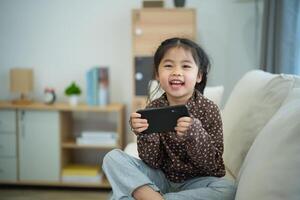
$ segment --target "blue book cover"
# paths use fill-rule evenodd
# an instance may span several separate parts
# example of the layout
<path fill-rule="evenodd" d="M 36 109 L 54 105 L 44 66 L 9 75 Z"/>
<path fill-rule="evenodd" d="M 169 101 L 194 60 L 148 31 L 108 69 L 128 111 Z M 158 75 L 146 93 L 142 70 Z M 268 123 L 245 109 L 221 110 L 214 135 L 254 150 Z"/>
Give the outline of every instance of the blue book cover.
<path fill-rule="evenodd" d="M 105 105 L 109 104 L 109 72 L 107 67 L 94 67 L 89 70 L 88 71 L 86 75 L 87 85 L 87 104 L 90 105 Z"/>
<path fill-rule="evenodd" d="M 98 105 L 98 71 L 97 67 L 93 67 L 95 68 L 92 68 L 88 71 L 86 76 L 87 82 L 87 104 L 90 105 Z"/>

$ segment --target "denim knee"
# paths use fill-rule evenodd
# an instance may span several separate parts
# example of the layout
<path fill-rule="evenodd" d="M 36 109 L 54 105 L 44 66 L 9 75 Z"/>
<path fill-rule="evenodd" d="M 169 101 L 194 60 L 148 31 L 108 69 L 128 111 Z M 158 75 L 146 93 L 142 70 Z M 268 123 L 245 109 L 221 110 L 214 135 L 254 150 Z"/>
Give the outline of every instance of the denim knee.
<path fill-rule="evenodd" d="M 113 149 L 104 156 L 102 166 L 103 170 L 105 168 L 110 168 L 112 166 L 116 166 L 116 162 L 121 155 L 122 157 L 124 153 L 119 149 Z"/>

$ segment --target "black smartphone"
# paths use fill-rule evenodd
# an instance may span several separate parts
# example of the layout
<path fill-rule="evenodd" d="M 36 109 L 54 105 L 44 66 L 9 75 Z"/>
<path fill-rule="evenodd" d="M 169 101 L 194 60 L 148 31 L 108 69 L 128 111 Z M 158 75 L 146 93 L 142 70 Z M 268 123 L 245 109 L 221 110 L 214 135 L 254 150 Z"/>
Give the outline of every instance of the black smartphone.
<path fill-rule="evenodd" d="M 177 106 L 172 106 L 156 108 L 151 108 L 147 109 L 139 110 L 136 112 L 141 114 L 141 118 L 147 119 L 149 126 L 143 133 L 153 133 L 168 132 L 173 131 L 177 124 L 177 120 L 182 117 L 187 116 L 189 116 L 188 110 L 186 106 L 184 105 L 175 105 Z"/>

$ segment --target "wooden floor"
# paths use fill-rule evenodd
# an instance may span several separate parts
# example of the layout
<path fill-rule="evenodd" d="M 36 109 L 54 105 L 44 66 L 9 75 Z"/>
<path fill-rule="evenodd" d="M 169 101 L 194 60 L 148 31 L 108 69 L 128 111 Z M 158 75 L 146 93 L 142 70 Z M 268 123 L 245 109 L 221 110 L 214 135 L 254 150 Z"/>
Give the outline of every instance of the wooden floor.
<path fill-rule="evenodd" d="M 110 196 L 110 190 L 92 189 L 65 188 L 61 188 L 33 187 L 4 187 L 0 186 L 0 200 L 108 200 Z"/>

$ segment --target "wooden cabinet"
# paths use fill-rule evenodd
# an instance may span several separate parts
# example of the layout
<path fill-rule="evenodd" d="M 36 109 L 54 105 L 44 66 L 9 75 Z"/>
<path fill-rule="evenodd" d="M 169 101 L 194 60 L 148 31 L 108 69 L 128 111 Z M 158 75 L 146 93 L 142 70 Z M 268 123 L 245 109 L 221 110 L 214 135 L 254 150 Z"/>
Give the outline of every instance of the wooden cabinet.
<path fill-rule="evenodd" d="M 18 110 L 18 121 L 19 133 L 18 137 L 19 141 L 19 167 L 20 181 L 59 181 L 60 165 L 60 124 L 59 111 L 53 111 L 27 110 Z"/>
<path fill-rule="evenodd" d="M 196 31 L 196 14 L 194 9 L 141 9 L 137 10 L 133 10 L 132 16 L 133 34 L 133 52 L 135 56 L 149 56 L 153 55 L 156 49 L 162 41 L 168 38 L 173 37 L 186 37 L 191 39 L 195 39 Z"/>
<path fill-rule="evenodd" d="M 46 105 L 42 103 L 35 103 L 24 106 L 14 105 L 8 102 L 0 102 L 0 184 L 39 185 L 87 187 L 91 187 L 110 188 L 109 183 L 104 179 L 100 182 L 92 182 L 79 181 L 65 182 L 63 179 L 63 171 L 65 167 L 69 165 L 88 166 L 93 165 L 101 168 L 103 156 L 109 151 L 115 148 L 123 149 L 125 144 L 124 124 L 125 106 L 122 104 L 111 104 L 107 106 L 95 106 L 79 105 L 75 107 L 70 106 L 64 103 L 59 103 L 52 105 Z M 94 131 L 114 131 L 117 135 L 117 140 L 114 145 L 80 144 L 76 143 L 76 138 L 80 135 L 83 130 Z"/>
<path fill-rule="evenodd" d="M 17 150 L 16 123 L 16 112 L 13 110 L 4 109 L 0 110 L 0 181 L 5 181 L 12 182 L 17 180 Z"/>
<path fill-rule="evenodd" d="M 145 106 L 147 94 L 147 86 L 152 78 L 153 70 L 152 72 L 153 64 L 154 63 L 150 62 L 157 48 L 163 40 L 173 37 L 183 37 L 195 40 L 196 38 L 196 11 L 193 9 L 175 9 L 152 8 L 148 9 L 137 9 L 132 11 L 132 40 L 133 62 L 133 73 L 135 79 L 133 83 L 133 98 L 132 107 L 134 111 Z M 144 87 L 137 87 L 141 85 Z"/>

